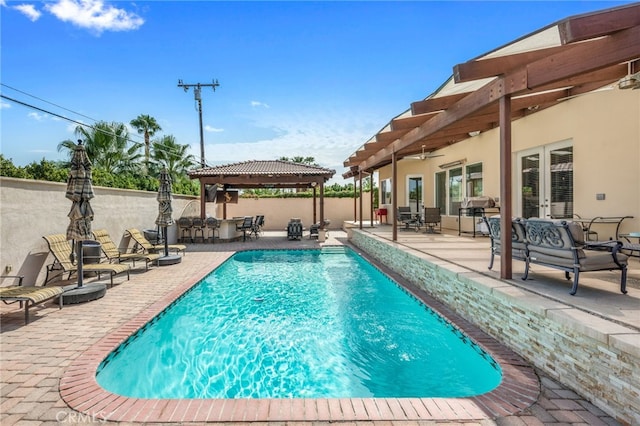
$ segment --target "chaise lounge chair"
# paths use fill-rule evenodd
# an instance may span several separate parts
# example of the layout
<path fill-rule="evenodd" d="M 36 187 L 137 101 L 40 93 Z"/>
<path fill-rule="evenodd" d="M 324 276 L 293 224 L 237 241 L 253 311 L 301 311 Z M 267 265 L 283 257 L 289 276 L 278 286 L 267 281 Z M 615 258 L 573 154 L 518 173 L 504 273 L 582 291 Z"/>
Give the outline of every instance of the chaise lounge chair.
<path fill-rule="evenodd" d="M 158 253 L 164 252 L 165 244 L 153 244 L 148 241 L 144 236 L 141 231 L 135 228 L 130 228 L 125 231 L 125 236 L 129 236 L 134 242 L 140 252 L 149 254 Z M 170 244 L 167 249 L 176 251 L 176 253 L 181 253 L 186 254 L 186 245 L 178 244 Z"/>
<path fill-rule="evenodd" d="M 53 234 L 43 237 L 47 242 L 50 252 L 54 257 L 54 261 L 51 265 L 47 265 L 47 274 L 45 280 L 45 286 L 50 280 L 49 275 L 54 272 L 59 271 L 68 273 L 70 278 L 73 273 L 77 273 L 77 265 L 72 261 L 73 253 L 70 242 L 64 234 Z M 129 266 L 121 264 L 94 263 L 92 264 L 83 264 L 82 268 L 84 272 L 97 272 L 99 280 L 101 273 L 110 273 L 110 286 L 113 287 L 113 276 L 125 272 L 127 275 L 127 280 L 129 280 Z"/>
<path fill-rule="evenodd" d="M 121 253 L 111 238 L 106 230 L 102 229 L 100 230 L 93 231 L 94 238 L 101 244 L 101 249 L 109 261 L 119 263 L 128 261 L 132 261 L 134 268 L 136 260 L 144 261 L 146 269 L 148 271 L 149 263 L 156 262 L 160 255 L 156 253 Z"/>
<path fill-rule="evenodd" d="M 24 276 L 0 276 L 0 279 L 11 278 L 18 279 L 18 285 L 4 287 L 0 287 L 0 299 L 6 304 L 10 304 L 19 302 L 21 309 L 24 302 L 25 310 L 25 324 L 29 323 L 29 308 L 61 295 L 65 288 L 57 286 L 49 287 L 22 286 Z M 59 307 L 62 308 L 63 304 L 63 298 L 59 297 Z"/>

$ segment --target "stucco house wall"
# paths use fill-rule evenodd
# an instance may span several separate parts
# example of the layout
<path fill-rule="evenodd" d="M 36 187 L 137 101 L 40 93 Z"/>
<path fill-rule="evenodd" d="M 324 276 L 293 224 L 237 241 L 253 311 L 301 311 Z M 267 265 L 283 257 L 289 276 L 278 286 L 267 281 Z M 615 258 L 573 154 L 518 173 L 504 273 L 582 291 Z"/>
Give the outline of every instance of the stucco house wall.
<path fill-rule="evenodd" d="M 612 88 L 579 96 L 512 122 L 513 199 L 516 203 L 517 180 L 516 154 L 521 151 L 558 142 L 570 140 L 573 144 L 574 211 L 584 217 L 632 215 L 634 219 L 624 221 L 620 232 L 640 231 L 640 133 L 640 90 L 622 90 Z M 437 151 L 444 156 L 421 160 L 405 159 L 398 161 L 398 206 L 408 205 L 406 192 L 407 176 L 422 175 L 425 207 L 434 205 L 434 173 L 441 171 L 439 165 L 455 160 L 466 159 L 466 165 L 483 162 L 483 191 L 485 196 L 500 197 L 499 127 Z M 458 229 L 457 215 L 443 217 L 443 228 Z M 391 179 L 391 165 L 378 169 L 378 180 Z M 602 227 L 600 238 L 613 237 L 611 227 Z M 596 200 L 597 193 L 605 194 L 605 200 Z M 514 204 L 514 215 L 520 215 Z"/>

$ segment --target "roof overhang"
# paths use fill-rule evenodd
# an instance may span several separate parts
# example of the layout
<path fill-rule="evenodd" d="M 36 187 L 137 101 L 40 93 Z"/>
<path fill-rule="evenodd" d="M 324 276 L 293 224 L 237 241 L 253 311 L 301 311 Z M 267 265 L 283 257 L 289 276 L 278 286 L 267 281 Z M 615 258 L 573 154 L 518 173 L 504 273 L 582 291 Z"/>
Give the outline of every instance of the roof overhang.
<path fill-rule="evenodd" d="M 390 163 L 392 154 L 398 159 L 419 153 L 423 150 L 434 151 L 469 138 L 471 134 L 499 127 L 499 100 L 506 95 L 511 96 L 511 121 L 533 114 L 576 96 L 609 86 L 628 75 L 640 71 L 640 2 L 629 5 L 568 18 L 472 60 L 454 66 L 453 75 L 433 94 L 421 101 L 413 102 L 408 110 L 392 120 L 344 162 L 344 166 L 350 168 L 342 177 L 354 176 L 361 170 L 374 170 Z"/>

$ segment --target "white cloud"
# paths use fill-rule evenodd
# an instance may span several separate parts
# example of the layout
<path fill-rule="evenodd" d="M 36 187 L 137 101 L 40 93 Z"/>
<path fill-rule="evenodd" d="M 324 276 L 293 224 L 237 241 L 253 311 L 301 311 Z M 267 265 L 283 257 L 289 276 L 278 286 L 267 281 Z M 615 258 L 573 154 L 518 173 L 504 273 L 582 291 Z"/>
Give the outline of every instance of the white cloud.
<path fill-rule="evenodd" d="M 28 115 L 28 117 L 33 119 L 37 121 L 40 121 L 48 117 L 47 116 L 47 115 L 36 113 L 38 112 L 29 112 Z"/>
<path fill-rule="evenodd" d="M 30 4 L 23 4 L 19 5 L 12 7 L 22 13 L 26 16 L 33 22 L 37 21 L 40 17 L 42 13 L 38 10 L 36 9 L 34 5 Z"/>
<path fill-rule="evenodd" d="M 204 128 L 205 131 L 215 133 L 219 133 L 224 131 L 224 129 L 220 128 L 215 128 L 209 125 L 205 125 Z"/>
<path fill-rule="evenodd" d="M 0 6 L 6 6 L 6 1 L 4 0 L 0 0 Z"/>
<path fill-rule="evenodd" d="M 253 107 L 260 107 L 269 108 L 271 107 L 267 104 L 259 101 L 251 101 L 250 104 Z"/>
<path fill-rule="evenodd" d="M 254 142 L 234 143 L 218 142 L 206 145 L 206 155 L 210 163 L 226 164 L 250 160 L 272 160 L 282 157 L 307 156 L 314 157 L 316 163 L 322 166 L 337 171 L 330 183 L 337 182 L 342 184 L 351 182 L 344 182 L 341 176 L 346 170 L 342 163 L 354 152 L 354 148 L 372 136 L 379 128 L 379 124 L 383 118 L 354 113 L 346 114 L 336 110 L 320 110 L 298 111 L 292 114 L 263 116 L 255 123 L 258 127 L 273 128 L 277 136 L 271 139 Z M 210 153 L 215 153 L 215 157 Z"/>
<path fill-rule="evenodd" d="M 60 20 L 71 23 L 79 27 L 93 30 L 99 34 L 105 31 L 125 31 L 134 30 L 140 27 L 144 23 L 144 19 L 134 13 L 108 5 L 100 0 L 58 0 L 53 3 L 47 4 L 46 9 Z"/>
<path fill-rule="evenodd" d="M 0 109 L 6 109 L 11 107 L 12 106 L 8 103 L 3 101 L 0 101 Z"/>

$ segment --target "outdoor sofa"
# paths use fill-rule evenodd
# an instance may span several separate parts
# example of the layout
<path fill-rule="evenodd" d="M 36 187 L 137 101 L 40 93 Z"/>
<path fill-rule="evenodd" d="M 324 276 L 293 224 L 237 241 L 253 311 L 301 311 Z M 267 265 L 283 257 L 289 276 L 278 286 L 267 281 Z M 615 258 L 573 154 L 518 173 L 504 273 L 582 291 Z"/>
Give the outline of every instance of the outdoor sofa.
<path fill-rule="evenodd" d="M 621 270 L 620 289 L 623 294 L 627 294 L 626 285 L 628 256 L 622 253 L 623 243 L 618 241 L 609 241 L 598 243 L 585 243 L 583 229 L 578 223 L 564 220 L 553 220 L 533 218 L 527 219 L 514 218 L 512 222 L 512 258 L 525 261 L 525 271 L 522 279 L 527 280 L 531 264 L 536 264 L 564 271 L 567 279 L 571 280 L 570 273 L 574 274 L 572 287 L 570 294 L 575 295 L 577 291 L 580 272 L 588 272 L 610 270 Z M 500 217 L 494 216 L 486 220 L 489 228 L 491 240 L 491 257 L 489 269 L 493 266 L 494 255 L 502 253 L 500 241 Z"/>

